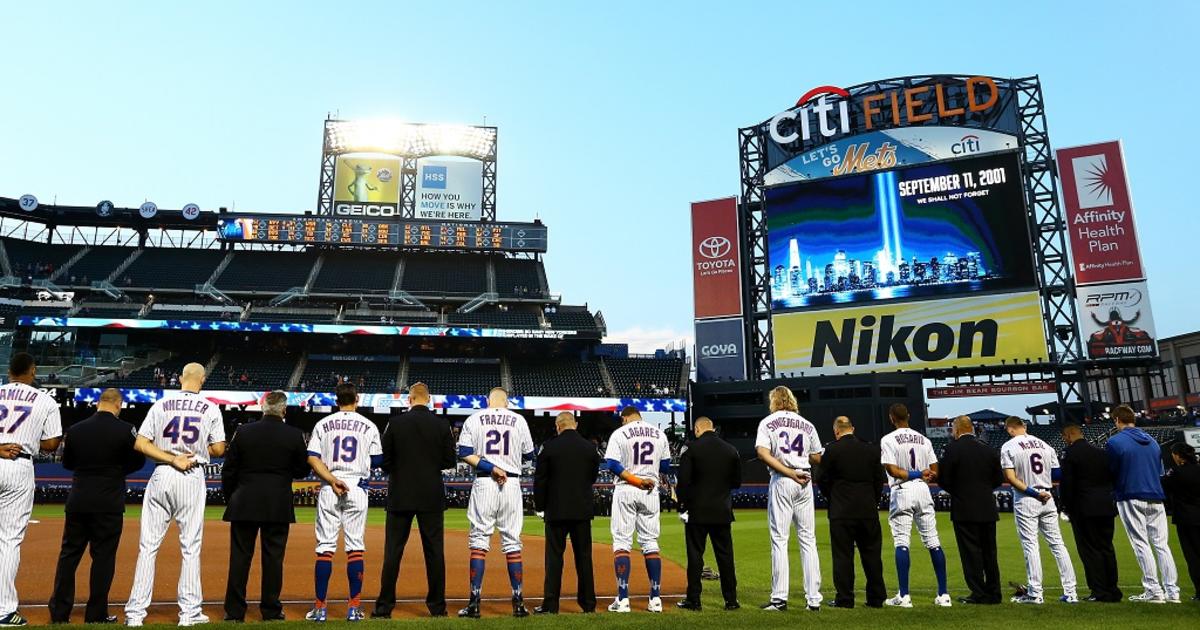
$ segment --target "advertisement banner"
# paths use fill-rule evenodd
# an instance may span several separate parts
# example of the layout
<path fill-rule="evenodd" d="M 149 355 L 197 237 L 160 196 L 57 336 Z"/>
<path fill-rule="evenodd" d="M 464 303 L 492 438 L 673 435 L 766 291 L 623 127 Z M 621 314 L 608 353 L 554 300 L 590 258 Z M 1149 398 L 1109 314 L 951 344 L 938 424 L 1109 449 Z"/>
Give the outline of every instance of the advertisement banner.
<path fill-rule="evenodd" d="M 744 324 L 741 318 L 695 321 L 695 330 L 698 382 L 728 381 L 732 380 L 741 381 L 746 379 L 746 358 L 744 352 Z"/>
<path fill-rule="evenodd" d="M 927 398 L 934 399 L 1007 395 L 1046 394 L 1056 393 L 1058 387 L 1054 381 L 1035 381 L 1026 380 L 998 383 L 964 384 L 927 388 L 926 393 Z"/>
<path fill-rule="evenodd" d="M 1144 276 L 1120 141 L 1111 141 L 1092 145 L 1059 149 L 1057 156 L 1069 242 L 1077 285 L 1140 279 Z"/>
<path fill-rule="evenodd" d="M 334 214 L 344 216 L 390 217 L 399 215 L 400 185 L 400 160 L 392 156 L 370 153 L 351 153 L 338 156 L 335 167 L 334 182 Z"/>
<path fill-rule="evenodd" d="M 481 220 L 483 174 L 481 161 L 471 161 L 425 158 L 418 160 L 415 218 L 422 219 L 476 221 Z"/>
<path fill-rule="evenodd" d="M 693 203 L 691 207 L 692 221 L 692 254 L 693 258 L 695 319 L 728 317 L 741 317 L 742 311 L 741 268 L 737 201 L 735 197 Z"/>
<path fill-rule="evenodd" d="M 1145 281 L 1131 282 L 1077 287 L 1080 332 L 1086 346 L 1087 356 L 1092 359 L 1125 358 L 1151 358 L 1157 356 L 1156 333 Z"/>
<path fill-rule="evenodd" d="M 773 314 L 776 377 L 787 375 L 807 376 L 968 367 L 1046 361 L 1048 355 L 1039 295 L 1036 291 L 916 302 L 879 304 L 837 309 Z"/>

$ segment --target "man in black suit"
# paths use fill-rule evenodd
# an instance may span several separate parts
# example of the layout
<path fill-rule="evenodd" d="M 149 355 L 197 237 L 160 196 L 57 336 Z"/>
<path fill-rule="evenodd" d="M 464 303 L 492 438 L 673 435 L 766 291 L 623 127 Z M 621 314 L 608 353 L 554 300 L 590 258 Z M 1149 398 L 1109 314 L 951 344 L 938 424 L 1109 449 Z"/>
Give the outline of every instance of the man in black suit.
<path fill-rule="evenodd" d="M 687 555 L 687 596 L 676 605 L 680 608 L 697 611 L 701 609 L 702 576 L 706 539 L 711 539 L 726 610 L 739 609 L 731 527 L 734 517 L 730 491 L 741 487 L 741 461 L 736 448 L 716 435 L 712 420 L 701 416 L 694 423 L 695 440 L 690 443 L 681 455 L 676 487 L 680 517 L 685 520 L 685 540 Z"/>
<path fill-rule="evenodd" d="M 1079 425 L 1067 425 L 1062 428 L 1062 436 L 1068 445 L 1061 466 L 1062 473 L 1059 490 L 1060 505 L 1070 519 L 1078 553 L 1083 564 L 1090 595 L 1085 601 L 1100 602 L 1121 602 L 1124 596 L 1118 585 L 1118 568 L 1113 544 L 1114 520 L 1117 515 L 1113 493 L 1112 474 L 1106 453 L 1083 438 Z"/>
<path fill-rule="evenodd" d="M 887 596 L 881 556 L 882 536 L 879 518 L 879 503 L 882 490 L 887 481 L 881 461 L 880 448 L 857 437 L 849 417 L 841 416 L 834 420 L 835 442 L 827 446 L 821 458 L 816 481 L 829 502 L 828 512 L 833 566 L 833 577 L 836 593 L 832 606 L 842 608 L 853 608 L 855 571 L 853 565 L 854 549 L 857 545 L 866 581 L 866 606 L 881 608 Z"/>
<path fill-rule="evenodd" d="M 960 603 L 973 604 L 1000 604 L 1001 593 L 996 536 L 996 524 L 999 519 L 994 490 L 1004 482 L 999 456 L 996 451 L 976 438 L 971 418 L 960 415 L 953 423 L 953 440 L 945 449 L 937 474 L 937 484 L 951 495 L 951 516 L 965 580 L 971 595 L 959 599 Z"/>
<path fill-rule="evenodd" d="M 397 581 L 404 549 L 410 536 L 413 519 L 417 521 L 423 549 L 427 584 L 426 606 L 433 617 L 446 617 L 445 585 L 444 534 L 445 490 L 441 471 L 454 467 L 456 463 L 454 440 L 449 422 L 430 412 L 431 396 L 427 386 L 419 381 L 409 388 L 410 410 L 391 421 L 382 437 L 383 469 L 389 476 L 389 490 L 386 523 L 385 552 L 381 572 L 379 593 L 372 618 L 389 618 L 395 605 Z"/>
<path fill-rule="evenodd" d="M 227 447 L 222 472 L 222 488 L 228 504 L 222 519 L 230 523 L 230 555 L 224 608 L 226 621 L 241 622 L 245 617 L 247 581 L 257 538 L 261 536 L 261 554 L 262 574 L 260 610 L 264 621 L 283 620 L 280 598 L 283 576 L 283 563 L 290 525 L 295 522 L 292 481 L 307 476 L 312 469 L 340 495 L 346 492 L 345 484 L 336 479 L 316 457 L 311 469 L 306 445 L 301 430 L 283 422 L 288 397 L 283 391 L 273 391 L 264 397 L 262 419 L 239 428 Z"/>
<path fill-rule="evenodd" d="M 561 412 L 556 419 L 557 436 L 544 444 L 537 458 L 534 480 L 534 496 L 535 510 L 543 515 L 545 522 L 545 574 L 542 604 L 533 610 L 535 614 L 557 614 L 559 609 L 564 554 L 568 535 L 571 541 L 577 576 L 577 602 L 584 613 L 594 612 L 596 604 L 592 558 L 591 527 L 593 516 L 593 487 L 598 475 L 601 459 L 596 446 L 578 433 L 575 417 L 569 412 Z"/>
<path fill-rule="evenodd" d="M 115 558 L 123 526 L 127 475 L 140 469 L 145 463 L 145 456 L 134 449 L 136 428 L 118 418 L 122 403 L 120 391 L 110 388 L 101 393 L 96 414 L 70 427 L 66 432 L 62 465 L 75 474 L 65 508 L 65 521 L 61 547 L 49 609 L 52 623 L 69 623 L 74 601 L 76 571 L 85 549 L 91 547 L 90 593 L 84 616 L 85 623 L 112 623 L 117 619 L 108 615 L 108 597 L 115 570 Z"/>

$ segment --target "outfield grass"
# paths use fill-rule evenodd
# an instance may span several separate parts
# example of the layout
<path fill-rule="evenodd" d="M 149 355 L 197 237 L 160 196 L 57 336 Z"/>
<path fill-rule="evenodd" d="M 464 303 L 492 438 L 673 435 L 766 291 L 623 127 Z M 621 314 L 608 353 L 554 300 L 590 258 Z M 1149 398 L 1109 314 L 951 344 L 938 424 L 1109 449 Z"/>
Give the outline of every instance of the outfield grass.
<path fill-rule="evenodd" d="M 733 529 L 742 611 L 724 613 L 718 582 L 705 582 L 704 613 L 688 613 L 672 610 L 662 617 L 641 613 L 626 615 L 603 614 L 587 616 L 566 614 L 551 618 L 532 617 L 519 621 L 507 618 L 371 621 L 360 622 L 372 626 L 388 623 L 424 624 L 438 628 L 498 627 L 512 625 L 567 628 L 599 626 L 619 628 L 668 628 L 683 622 L 694 628 L 718 628 L 820 623 L 836 624 L 840 628 L 926 628 L 933 626 L 1010 629 L 1015 625 L 1060 629 L 1122 626 L 1200 628 L 1200 604 L 1185 601 L 1193 595 L 1187 571 L 1175 540 L 1171 540 L 1180 573 L 1185 602 L 1181 605 L 1085 604 L 1070 606 L 1053 602 L 1061 592 L 1056 566 L 1043 544 L 1042 560 L 1047 603 L 1042 606 L 1016 606 L 969 607 L 956 604 L 951 610 L 932 606 L 936 585 L 928 556 L 915 548 L 912 555 L 911 588 L 914 610 L 870 609 L 861 606 L 863 582 L 861 572 L 857 580 L 859 607 L 853 610 L 826 609 L 814 614 L 803 610 L 802 578 L 794 542 L 792 556 L 792 602 L 801 606 L 782 614 L 761 612 L 756 607 L 768 599 L 771 571 L 766 516 L 765 511 L 739 511 Z M 1011 514 L 1003 514 L 998 529 L 1001 576 L 1004 581 L 1024 582 L 1024 564 Z M 948 561 L 950 591 L 955 598 L 966 594 L 949 516 L 940 512 L 937 519 Z M 1115 538 L 1122 588 L 1129 594 L 1140 592 L 1138 571 L 1123 529 L 1118 525 Z M 683 525 L 673 513 L 662 515 L 662 555 L 684 564 Z M 827 520 L 823 511 L 817 514 L 817 536 L 823 580 L 822 592 L 828 600 L 833 596 Z M 896 580 L 886 517 L 883 513 L 885 582 L 894 592 Z M 1081 564 L 1076 556 L 1070 526 L 1064 522 L 1063 530 L 1075 565 L 1081 596 L 1088 594 Z M 465 510 L 450 510 L 446 516 L 446 529 L 467 529 Z M 597 518 L 594 527 L 594 541 L 602 543 L 611 541 L 608 518 Z M 61 517 L 61 506 L 35 506 L 34 518 Z M 544 528 L 538 518 L 526 518 L 525 536 L 540 535 Z M 466 579 L 465 567 L 447 566 L 448 580 Z M 296 512 L 300 523 L 312 523 L 314 510 L 303 507 Z M 385 511 L 373 508 L 368 522 L 383 524 Z M 611 570 L 607 557 L 596 556 L 596 571 Z M 219 519 L 223 508 L 209 507 L 207 517 Z M 287 623 L 288 627 L 315 625 L 297 621 Z M 135 518 L 140 510 L 131 506 L 127 516 Z M 645 570 L 635 561 L 634 571 Z M 529 590 L 540 593 L 540 585 Z"/>

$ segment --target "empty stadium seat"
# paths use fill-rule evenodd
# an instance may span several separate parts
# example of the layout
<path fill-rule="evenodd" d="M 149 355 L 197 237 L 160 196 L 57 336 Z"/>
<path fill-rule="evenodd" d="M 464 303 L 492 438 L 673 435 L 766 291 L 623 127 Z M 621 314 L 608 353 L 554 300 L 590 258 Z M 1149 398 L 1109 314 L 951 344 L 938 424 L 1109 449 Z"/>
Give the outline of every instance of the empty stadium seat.
<path fill-rule="evenodd" d="M 537 314 L 523 311 L 506 311 L 481 309 L 470 313 L 450 313 L 447 317 L 447 324 L 458 326 L 473 326 L 503 328 L 515 328 L 533 330 L 540 329 L 540 322 Z"/>
<path fill-rule="evenodd" d="M 431 392 L 435 395 L 486 395 L 492 388 L 501 385 L 501 371 L 499 363 L 431 363 L 410 361 L 407 384 L 422 382 L 429 386 Z"/>
<path fill-rule="evenodd" d="M 521 395 L 544 396 L 601 397 L 609 395 L 605 387 L 598 363 L 573 360 L 555 360 L 533 361 L 512 362 L 511 371 L 514 394 Z"/>
<path fill-rule="evenodd" d="M 308 359 L 297 389 L 301 391 L 333 392 L 337 384 L 335 375 L 342 377 L 359 386 L 360 392 L 373 393 L 389 393 L 397 388 L 396 380 L 400 363 L 381 361 L 374 362 L 361 360 L 320 360 Z M 364 382 L 359 385 L 359 376 Z"/>
<path fill-rule="evenodd" d="M 62 286 L 90 286 L 91 282 L 103 281 L 116 270 L 118 266 L 134 253 L 135 249 L 124 247 L 93 247 L 76 262 L 67 269 L 55 280 L 55 284 Z"/>
<path fill-rule="evenodd" d="M 393 252 L 326 251 L 323 255 L 323 261 L 311 291 L 316 292 L 352 292 L 357 291 L 386 293 L 391 289 L 399 259 L 398 255 Z"/>
<path fill-rule="evenodd" d="M 242 352 L 223 355 L 210 374 L 205 386 L 210 389 L 247 390 L 260 391 L 286 388 L 298 361 L 298 356 L 289 352 L 267 351 L 259 352 Z M 242 374 L 248 377 L 244 383 L 241 378 Z"/>
<path fill-rule="evenodd" d="M 544 292 L 539 271 L 542 265 L 541 261 L 535 260 L 500 257 L 493 258 L 496 290 L 500 296 L 535 299 L 543 297 Z"/>
<path fill-rule="evenodd" d="M 681 358 L 605 358 L 604 362 L 608 370 L 619 396 L 644 397 L 659 395 L 676 396 L 680 395 L 679 388 L 685 364 Z"/>
<path fill-rule="evenodd" d="M 4 237 L 3 241 L 13 273 L 17 276 L 23 278 L 31 277 L 35 279 L 47 278 L 60 268 L 73 256 L 84 247 L 80 245 L 50 244 Z"/>
<path fill-rule="evenodd" d="M 486 259 L 477 255 L 451 254 L 413 254 L 406 257 L 401 288 L 411 294 L 424 295 L 453 295 L 474 296 L 487 292 Z"/>
<path fill-rule="evenodd" d="M 215 282 L 216 287 L 225 292 L 279 293 L 305 285 L 317 255 L 310 252 L 289 252 L 237 251 Z"/>
<path fill-rule="evenodd" d="M 227 253 L 216 250 L 207 250 L 160 248 L 145 248 L 135 261 L 117 277 L 112 283 L 120 288 L 131 287 L 154 289 L 182 289 L 191 290 L 197 285 L 206 282 Z"/>
<path fill-rule="evenodd" d="M 544 314 L 553 329 L 583 331 L 594 330 L 598 328 L 595 317 L 584 307 L 571 308 L 567 307 L 560 307 Z"/>

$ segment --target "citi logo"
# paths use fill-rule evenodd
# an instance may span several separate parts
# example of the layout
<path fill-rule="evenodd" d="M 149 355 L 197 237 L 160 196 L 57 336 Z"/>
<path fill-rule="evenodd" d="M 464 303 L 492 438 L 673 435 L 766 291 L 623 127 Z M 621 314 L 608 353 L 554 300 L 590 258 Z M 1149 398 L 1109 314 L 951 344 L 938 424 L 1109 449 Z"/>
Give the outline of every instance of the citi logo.
<path fill-rule="evenodd" d="M 715 259 L 722 258 L 731 252 L 732 244 L 728 238 L 719 236 L 710 236 L 702 241 L 698 247 L 698 251 L 702 257 L 709 259 Z"/>
<path fill-rule="evenodd" d="M 980 141 L 978 136 L 970 134 L 964 136 L 957 142 L 951 145 L 951 152 L 955 155 L 965 155 L 975 153 L 980 151 Z"/>
<path fill-rule="evenodd" d="M 736 343 L 730 343 L 728 344 L 713 344 L 701 346 L 700 351 L 702 357 L 711 359 L 736 357 L 740 354 Z"/>

